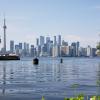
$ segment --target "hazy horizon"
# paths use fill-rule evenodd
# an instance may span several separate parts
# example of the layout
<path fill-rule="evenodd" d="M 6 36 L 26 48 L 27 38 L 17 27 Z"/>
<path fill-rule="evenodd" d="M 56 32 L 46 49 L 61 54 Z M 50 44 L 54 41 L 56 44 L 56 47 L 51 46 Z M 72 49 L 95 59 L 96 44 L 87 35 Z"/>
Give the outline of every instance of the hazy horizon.
<path fill-rule="evenodd" d="M 100 32 L 100 1 L 98 0 L 83 0 L 85 1 L 81 0 L 0 0 L 0 35 L 3 39 L 3 22 L 4 14 L 3 16 L 4 12 L 6 17 L 7 33 L 7 48 L 9 48 L 9 41 L 14 39 L 15 43 L 23 42 L 27 42 L 31 44 L 36 44 L 36 37 L 37 39 L 40 35 L 45 36 L 50 36 L 53 40 L 53 36 L 56 35 L 62 35 L 62 39 L 69 42 L 69 43 L 75 41 L 80 41 L 82 47 L 83 46 L 87 46 L 88 44 L 95 47 L 100 38 L 98 35 Z"/>

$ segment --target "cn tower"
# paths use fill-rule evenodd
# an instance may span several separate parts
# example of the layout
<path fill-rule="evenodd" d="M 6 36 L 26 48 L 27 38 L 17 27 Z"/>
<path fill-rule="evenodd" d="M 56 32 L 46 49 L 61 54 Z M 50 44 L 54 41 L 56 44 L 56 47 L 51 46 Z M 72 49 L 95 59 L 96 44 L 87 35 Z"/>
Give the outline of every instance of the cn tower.
<path fill-rule="evenodd" d="M 4 16 L 4 23 L 3 27 L 4 31 L 4 53 L 6 53 L 6 27 L 7 29 L 6 24 L 6 20 Z"/>

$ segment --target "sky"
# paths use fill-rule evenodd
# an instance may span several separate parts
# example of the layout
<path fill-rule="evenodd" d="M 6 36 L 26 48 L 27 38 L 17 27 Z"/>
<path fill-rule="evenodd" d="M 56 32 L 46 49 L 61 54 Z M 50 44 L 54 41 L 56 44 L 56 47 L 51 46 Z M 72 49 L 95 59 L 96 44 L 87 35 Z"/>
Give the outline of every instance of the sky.
<path fill-rule="evenodd" d="M 0 45 L 2 48 L 3 40 L 3 23 L 4 13 L 6 18 L 7 32 L 7 48 L 9 48 L 9 42 L 10 40 L 14 40 L 16 44 L 20 42 L 25 42 L 36 45 L 36 38 L 37 38 L 41 35 L 46 36 L 44 37 L 49 36 L 53 39 L 53 36 L 56 35 L 62 35 L 62 39 L 69 42 L 70 43 L 75 41 L 80 41 L 81 46 L 85 47 L 88 45 L 92 45 L 90 46 L 95 47 L 97 43 L 100 39 L 99 35 L 100 31 L 100 0 L 0 0 L 0 35 L 2 39 L 2 43 Z"/>

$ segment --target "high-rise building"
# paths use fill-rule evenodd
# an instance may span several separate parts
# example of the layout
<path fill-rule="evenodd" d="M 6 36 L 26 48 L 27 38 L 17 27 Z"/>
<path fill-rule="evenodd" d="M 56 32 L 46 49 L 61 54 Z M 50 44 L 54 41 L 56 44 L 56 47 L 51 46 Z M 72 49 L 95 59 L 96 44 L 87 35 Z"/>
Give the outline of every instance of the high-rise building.
<path fill-rule="evenodd" d="M 50 56 L 54 55 L 52 53 L 53 45 L 53 41 L 50 41 L 49 48 L 50 52 L 49 50 L 49 56 Z"/>
<path fill-rule="evenodd" d="M 61 56 L 70 56 L 70 47 L 68 46 L 61 46 Z"/>
<path fill-rule="evenodd" d="M 39 46 L 39 38 L 37 38 L 36 41 L 36 46 Z"/>
<path fill-rule="evenodd" d="M 77 42 L 76 43 L 76 56 L 79 56 L 79 44 L 81 43 Z"/>
<path fill-rule="evenodd" d="M 96 48 L 92 48 L 91 51 L 91 55 L 92 57 L 96 56 L 96 51 L 97 49 Z"/>
<path fill-rule="evenodd" d="M 41 48 L 41 52 L 40 56 L 47 56 L 47 44 L 44 44 Z"/>
<path fill-rule="evenodd" d="M 58 35 L 58 45 L 62 46 L 61 45 L 61 35 Z"/>
<path fill-rule="evenodd" d="M 57 45 L 56 35 L 55 37 L 54 35 L 54 46 Z"/>
<path fill-rule="evenodd" d="M 46 45 L 48 57 L 50 54 L 50 37 L 46 37 Z"/>
<path fill-rule="evenodd" d="M 74 41 L 71 45 L 72 49 L 72 53 L 71 56 L 75 57 L 76 55 L 76 43 Z"/>
<path fill-rule="evenodd" d="M 24 56 L 28 56 L 29 54 L 29 44 L 25 42 L 24 43 L 24 48 L 23 53 L 24 51 Z"/>
<path fill-rule="evenodd" d="M 15 45 L 15 51 L 16 55 L 19 55 L 19 45 Z"/>
<path fill-rule="evenodd" d="M 10 52 L 13 53 L 14 53 L 14 41 L 12 39 L 10 42 Z"/>
<path fill-rule="evenodd" d="M 22 50 L 22 43 L 19 43 L 19 49 Z"/>
<path fill-rule="evenodd" d="M 40 56 L 41 50 L 41 46 L 40 45 L 36 47 L 36 56 Z"/>
<path fill-rule="evenodd" d="M 87 56 L 87 48 L 80 47 L 79 50 L 79 54 L 80 58 L 82 56 L 85 56 L 83 57 Z"/>
<path fill-rule="evenodd" d="M 44 45 L 45 42 L 44 37 L 45 36 L 40 36 L 40 46 Z"/>
<path fill-rule="evenodd" d="M 60 46 L 56 45 L 57 46 L 53 46 L 52 53 L 53 53 L 53 57 L 57 57 L 61 56 L 60 53 Z"/>
<path fill-rule="evenodd" d="M 34 45 L 31 45 L 30 52 L 30 56 L 33 57 L 34 57 Z"/>
<path fill-rule="evenodd" d="M 63 39 L 62 44 L 62 46 L 68 46 L 68 42 L 65 42 Z"/>
<path fill-rule="evenodd" d="M 46 44 L 50 43 L 50 37 L 46 37 Z"/>
<path fill-rule="evenodd" d="M 91 48 L 88 44 L 87 51 L 87 55 L 88 57 L 91 56 Z"/>
<path fill-rule="evenodd" d="M 28 57 L 29 55 L 29 43 L 27 43 L 27 49 L 26 47 L 27 55 Z"/>

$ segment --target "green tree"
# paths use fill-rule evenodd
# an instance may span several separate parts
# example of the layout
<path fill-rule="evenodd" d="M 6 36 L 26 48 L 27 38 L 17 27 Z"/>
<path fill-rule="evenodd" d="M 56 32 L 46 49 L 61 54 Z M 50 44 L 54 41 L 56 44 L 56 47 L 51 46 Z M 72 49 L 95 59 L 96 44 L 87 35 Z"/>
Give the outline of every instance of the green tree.
<path fill-rule="evenodd" d="M 99 51 L 100 49 L 100 41 L 96 47 Z"/>

